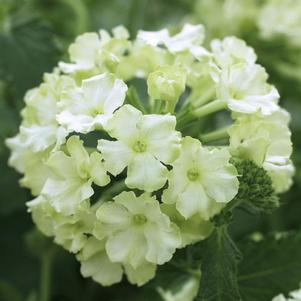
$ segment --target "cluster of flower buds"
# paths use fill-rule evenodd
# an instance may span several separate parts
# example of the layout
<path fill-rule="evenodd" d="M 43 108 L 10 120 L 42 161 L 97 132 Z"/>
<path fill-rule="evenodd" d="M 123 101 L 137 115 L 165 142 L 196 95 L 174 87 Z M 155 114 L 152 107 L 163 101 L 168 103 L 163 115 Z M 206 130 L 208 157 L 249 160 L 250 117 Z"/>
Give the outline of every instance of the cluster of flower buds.
<path fill-rule="evenodd" d="M 278 106 L 279 95 L 276 89 L 267 82 L 268 77 L 264 69 L 256 63 L 256 54 L 243 41 L 233 37 L 212 41 L 210 50 L 203 47 L 204 26 L 186 24 L 179 33 L 172 35 L 166 29 L 156 32 L 139 31 L 136 40 L 131 41 L 127 30 L 123 27 L 113 28 L 112 35 L 102 30 L 98 33 L 84 33 L 69 47 L 70 63 L 60 62 L 53 72 L 44 76 L 44 83 L 26 93 L 20 132 L 6 142 L 11 150 L 10 165 L 23 174 L 21 185 L 30 189 L 35 198 L 27 204 L 36 225 L 45 235 L 53 237 L 55 242 L 74 254 L 80 262 L 83 276 L 92 278 L 104 286 L 120 282 L 124 273 L 132 284 L 142 285 L 155 276 L 156 267 L 170 261 L 176 250 L 197 242 L 209 236 L 213 228 L 211 220 L 238 194 L 239 176 L 231 158 L 251 160 L 267 171 L 278 194 L 289 188 L 294 169 L 290 159 L 292 149 L 288 124 L 290 115 Z"/>

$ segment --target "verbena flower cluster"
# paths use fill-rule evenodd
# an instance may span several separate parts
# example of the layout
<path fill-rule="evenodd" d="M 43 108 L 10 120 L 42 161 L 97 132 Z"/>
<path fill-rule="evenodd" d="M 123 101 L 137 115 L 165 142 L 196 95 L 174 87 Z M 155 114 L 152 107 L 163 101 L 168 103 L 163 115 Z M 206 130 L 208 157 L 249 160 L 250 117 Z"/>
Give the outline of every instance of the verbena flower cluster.
<path fill-rule="evenodd" d="M 276 192 L 281 193 L 289 188 L 294 169 L 290 159 L 292 148 L 290 139 L 289 114 L 278 106 L 279 95 L 276 89 L 267 82 L 268 77 L 263 67 L 257 64 L 255 52 L 241 40 L 233 37 L 212 41 L 210 50 L 203 47 L 204 33 L 203 26 L 186 24 L 180 33 L 172 35 L 166 29 L 156 32 L 140 31 L 133 42 L 124 26 L 113 29 L 112 35 L 103 29 L 98 33 L 84 33 L 69 47 L 70 63 L 60 62 L 52 73 L 45 74 L 43 83 L 26 94 L 20 130 L 16 136 L 6 141 L 11 150 L 10 165 L 23 174 L 21 185 L 30 189 L 35 198 L 27 204 L 36 225 L 45 235 L 53 237 L 55 242 L 74 254 L 81 264 L 81 273 L 106 286 L 120 282 L 124 272 L 131 283 L 142 285 L 155 276 L 156 267 L 170 261 L 176 250 L 199 241 L 209 236 L 213 228 L 211 218 L 220 212 L 239 192 L 239 175 L 231 160 L 233 158 L 252 160 L 267 171 L 271 178 Z M 233 122 L 227 128 L 218 128 L 211 132 L 202 129 L 197 121 L 226 111 Z M 194 129 L 194 134 L 186 134 L 189 127 Z M 212 143 L 220 138 L 221 144 Z"/>

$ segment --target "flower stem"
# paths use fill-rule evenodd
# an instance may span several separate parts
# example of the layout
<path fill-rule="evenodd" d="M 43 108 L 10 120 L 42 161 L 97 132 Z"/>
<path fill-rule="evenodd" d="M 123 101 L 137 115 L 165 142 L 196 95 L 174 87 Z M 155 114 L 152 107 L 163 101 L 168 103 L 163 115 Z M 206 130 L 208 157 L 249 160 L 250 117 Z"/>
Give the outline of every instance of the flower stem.
<path fill-rule="evenodd" d="M 40 301 L 49 301 L 50 294 L 51 276 L 51 267 L 54 256 L 55 251 L 52 249 L 42 255 L 41 261 L 40 290 Z"/>
<path fill-rule="evenodd" d="M 229 127 L 225 127 L 221 129 L 219 129 L 210 133 L 206 134 L 200 136 L 200 140 L 205 143 L 213 142 L 216 141 L 228 138 L 229 136 L 228 131 Z"/>
<path fill-rule="evenodd" d="M 127 94 L 127 99 L 128 103 L 132 105 L 145 114 L 147 113 L 147 111 L 143 105 L 140 99 L 136 90 L 133 86 L 131 86 L 128 91 Z"/>
<path fill-rule="evenodd" d="M 108 189 L 104 191 L 101 197 L 101 199 L 104 199 L 105 201 L 110 200 L 118 194 L 126 189 L 128 187 L 125 184 L 124 180 L 122 180 L 117 182 L 112 186 L 108 188 Z"/>
<path fill-rule="evenodd" d="M 186 127 L 187 125 L 192 123 L 195 120 L 199 118 L 204 117 L 211 114 L 227 108 L 227 104 L 224 102 L 220 100 L 215 100 L 202 106 L 196 109 L 191 108 L 193 107 L 188 106 L 186 107 L 190 110 L 189 111 L 185 110 L 185 107 L 182 112 L 180 111 L 177 117 L 177 125 L 178 129 L 182 129 Z"/>
<path fill-rule="evenodd" d="M 164 101 L 155 99 L 154 101 L 153 110 L 152 110 L 154 114 L 159 114 L 163 112 L 163 110 L 165 103 Z"/>
<path fill-rule="evenodd" d="M 214 113 L 227 108 L 227 104 L 223 101 L 219 100 L 216 100 L 204 105 L 197 109 L 192 112 L 194 116 L 199 118 L 200 117 L 206 116 L 210 114 Z"/>

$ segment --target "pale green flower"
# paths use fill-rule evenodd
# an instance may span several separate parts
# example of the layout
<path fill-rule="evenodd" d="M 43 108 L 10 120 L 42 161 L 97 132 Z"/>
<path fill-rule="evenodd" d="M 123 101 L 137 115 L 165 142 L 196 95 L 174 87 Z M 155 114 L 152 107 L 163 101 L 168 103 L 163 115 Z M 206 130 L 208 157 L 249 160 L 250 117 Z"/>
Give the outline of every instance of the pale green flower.
<path fill-rule="evenodd" d="M 240 158 L 249 159 L 253 160 L 258 165 L 266 169 L 271 177 L 276 192 L 283 192 L 289 189 L 292 183 L 292 177 L 294 173 L 294 168 L 290 159 L 292 152 L 291 134 L 288 125 L 290 118 L 289 114 L 284 110 L 281 109 L 269 116 L 239 115 L 229 131 L 230 139 L 230 150 L 233 155 Z"/>
<path fill-rule="evenodd" d="M 191 277 L 191 278 L 187 280 L 183 283 L 181 288 L 178 288 L 176 292 L 174 292 L 170 290 L 165 290 L 161 288 L 157 288 L 160 295 L 163 299 L 165 301 L 194 301 L 198 293 L 200 284 L 200 279 L 197 277 Z"/>
<path fill-rule="evenodd" d="M 26 204 L 32 214 L 32 217 L 39 230 L 47 236 L 53 236 L 55 242 L 63 247 L 70 252 L 75 253 L 79 252 L 83 248 L 86 243 L 88 238 L 87 234 L 91 234 L 93 229 L 95 218 L 95 212 L 91 210 L 87 201 L 82 203 L 72 215 L 65 216 L 56 211 L 49 203 L 46 197 L 40 196 Z"/>
<path fill-rule="evenodd" d="M 68 77 L 60 75 L 56 68 L 53 73 L 45 74 L 44 77 L 45 82 L 41 84 L 38 88 L 35 88 L 26 93 L 25 100 L 26 106 L 22 111 L 22 115 L 23 119 L 20 128 L 20 132 L 24 144 L 34 152 L 41 152 L 53 148 L 57 149 L 65 142 L 65 138 L 68 134 L 66 130 L 57 123 L 56 118 L 57 114 L 59 113 L 58 102 L 62 94 L 68 91 L 72 91 L 76 86 L 74 80 Z"/>
<path fill-rule="evenodd" d="M 155 264 L 153 264 L 145 262 L 146 263 L 142 264 L 136 268 L 132 268 L 134 267 L 130 264 L 124 265 L 125 272 L 127 276 L 128 281 L 132 284 L 137 284 L 135 285 L 141 286 L 147 283 L 147 282 L 155 277 L 156 269 L 157 268 Z"/>
<path fill-rule="evenodd" d="M 113 116 L 109 121 L 106 128 L 111 137 L 116 138 L 118 141 L 99 140 L 98 145 L 98 149 L 100 150 L 105 161 L 105 165 L 108 171 L 115 176 L 123 171 L 127 166 L 127 177 L 125 181 L 126 185 L 130 188 L 136 188 L 150 192 L 160 189 L 166 183 L 168 170 L 164 164 L 169 164 L 173 162 L 178 155 L 180 146 L 180 133 L 175 131 L 176 120 L 174 116 L 168 115 L 143 115 L 140 111 L 129 105 L 125 105 L 115 112 Z"/>
<path fill-rule="evenodd" d="M 235 37 L 227 37 L 222 40 L 213 40 L 211 43 L 211 47 L 216 64 L 221 68 L 225 68 L 238 63 L 243 63 L 254 64 L 257 58 L 253 48 L 247 46 L 246 42 L 242 40 Z"/>
<path fill-rule="evenodd" d="M 65 129 L 54 124 L 47 126 L 43 126 L 33 125 L 29 127 L 20 126 L 20 135 L 22 136 L 24 143 L 26 147 L 32 149 L 33 152 L 40 152 L 46 150 L 50 147 L 54 147 L 56 149 L 65 142 L 65 139 L 68 133 Z"/>
<path fill-rule="evenodd" d="M 46 197 L 55 210 L 65 215 L 69 215 L 74 212 L 79 204 L 93 195 L 92 182 L 99 186 L 105 186 L 111 181 L 103 165 L 102 158 L 98 152 L 93 152 L 90 156 L 87 152 L 83 145 L 83 142 L 76 136 L 71 136 L 66 143 L 68 155 L 61 151 L 54 152 L 47 161 L 47 165 L 53 174 L 48 178 L 42 191 L 42 195 Z"/>
<path fill-rule="evenodd" d="M 99 35 L 95 33 L 89 32 L 91 33 L 85 33 L 77 37 L 74 43 L 70 45 L 69 50 L 70 59 L 72 63 L 67 63 L 59 62 L 59 66 L 62 71 L 66 73 L 70 73 L 81 70 L 79 71 L 85 70 L 84 71 L 93 69 L 95 66 L 98 53 L 101 46 Z"/>
<path fill-rule="evenodd" d="M 162 212 L 166 214 L 170 219 L 170 220 L 177 225 L 180 231 L 182 240 L 182 247 L 195 243 L 204 239 L 208 237 L 212 232 L 213 228 L 213 224 L 209 221 L 204 220 L 198 213 L 194 215 L 188 219 L 185 219 L 179 212 L 174 204 L 171 205 L 162 203 L 161 208 Z"/>
<path fill-rule="evenodd" d="M 225 102 L 230 110 L 236 112 L 248 114 L 252 114 L 259 113 L 265 115 L 269 115 L 278 110 L 278 106 L 279 94 L 275 87 L 271 86 L 267 82 L 268 75 L 266 73 L 264 68 L 259 65 L 246 64 L 240 63 L 242 64 L 236 64 L 228 68 L 222 70 L 220 74 L 213 76 L 217 83 L 217 98 L 220 100 Z"/>
<path fill-rule="evenodd" d="M 149 74 L 147 81 L 148 89 L 148 93 L 152 99 L 158 100 L 162 100 L 167 102 L 167 106 L 171 108 L 172 112 L 178 100 L 181 95 L 185 90 L 186 82 L 186 74 L 184 69 L 176 66 L 162 66 L 157 69 L 153 72 Z"/>
<path fill-rule="evenodd" d="M 106 247 L 107 253 L 111 261 L 130 265 L 134 270 L 145 264 L 163 264 L 171 259 L 174 252 L 181 244 L 181 237 L 177 226 L 171 222 L 167 215 L 161 212 L 159 203 L 155 198 L 145 193 L 138 197 L 132 192 L 123 192 L 114 198 L 115 202 L 109 202 L 105 203 L 97 210 L 96 214 L 98 222 L 94 231 L 94 235 L 99 239 L 107 239 Z M 149 273 L 153 275 L 154 270 L 150 268 Z"/>
<path fill-rule="evenodd" d="M 129 41 L 128 43 L 129 33 L 123 26 L 119 26 L 112 29 L 113 37 L 106 30 L 100 30 L 99 34 L 93 33 L 85 33 L 82 35 L 78 36 L 74 43 L 69 48 L 69 52 L 71 63 L 60 62 L 59 66 L 62 71 L 66 73 L 85 72 L 94 72 L 98 70 L 102 72 L 107 71 L 113 71 L 116 66 L 119 62 L 122 55 L 129 47 Z"/>
<path fill-rule="evenodd" d="M 136 77 L 139 78 L 146 78 L 150 72 L 154 71 L 161 66 L 172 64 L 174 60 L 174 56 L 165 49 L 160 48 L 151 46 L 140 41 L 134 41 L 128 55 L 122 58 L 116 67 L 116 71 L 117 76 L 118 76 L 126 81 Z"/>
<path fill-rule="evenodd" d="M 137 39 L 142 41 L 152 46 L 164 46 L 172 53 L 176 53 L 184 51 L 189 51 L 193 54 L 198 57 L 207 54 L 203 47 L 200 47 L 204 40 L 204 27 L 201 25 L 197 25 L 185 24 L 181 32 L 173 36 L 170 36 L 169 31 L 165 29 L 156 32 L 138 31 Z"/>
<path fill-rule="evenodd" d="M 49 170 L 45 163 L 48 158 L 49 152 L 45 151 L 37 153 L 33 152 L 27 145 L 24 140 L 23 136 L 19 133 L 14 137 L 6 139 L 6 143 L 7 147 L 11 150 L 11 154 L 9 158 L 9 165 L 15 168 L 19 172 L 24 174 L 24 175 L 20 182 L 21 185 L 30 189 L 33 195 L 38 195 L 41 191 L 49 175 Z"/>
<path fill-rule="evenodd" d="M 284 38 L 287 42 L 293 46 L 300 47 L 301 45 L 301 2 L 294 0 L 268 0 L 263 7 L 258 17 L 257 22 L 262 38 L 269 40 L 280 38 Z"/>
<path fill-rule="evenodd" d="M 82 81 L 82 87 L 70 91 L 64 94 L 59 104 L 62 110 L 62 111 L 57 117 L 58 122 L 63 126 L 67 128 L 68 132 L 72 132 L 73 131 L 83 133 L 87 133 L 96 129 L 104 126 L 109 118 L 111 118 L 114 111 L 123 104 L 127 90 L 127 86 L 122 80 L 118 79 L 117 80 L 113 74 L 104 73 Z"/>
<path fill-rule="evenodd" d="M 191 218 L 194 214 L 199 214 L 203 219 L 208 220 L 217 213 L 229 202 L 234 198 L 238 191 L 239 183 L 237 177 L 237 172 L 234 166 L 229 164 L 230 154 L 226 149 L 209 149 L 202 146 L 200 141 L 189 137 L 185 137 L 182 142 L 182 146 L 181 153 L 178 159 L 172 164 L 173 168 L 170 173 L 169 178 L 169 185 L 163 194 L 163 202 L 169 204 L 176 204 L 177 209 L 186 219 Z"/>
<path fill-rule="evenodd" d="M 98 240 L 94 237 L 90 237 L 85 244 L 81 252 L 75 257 L 81 262 L 81 274 L 85 277 L 92 277 L 93 280 L 99 283 L 104 286 L 109 286 L 113 284 L 117 283 L 121 281 L 123 272 L 121 264 L 111 262 L 106 253 L 105 248 L 105 240 Z"/>

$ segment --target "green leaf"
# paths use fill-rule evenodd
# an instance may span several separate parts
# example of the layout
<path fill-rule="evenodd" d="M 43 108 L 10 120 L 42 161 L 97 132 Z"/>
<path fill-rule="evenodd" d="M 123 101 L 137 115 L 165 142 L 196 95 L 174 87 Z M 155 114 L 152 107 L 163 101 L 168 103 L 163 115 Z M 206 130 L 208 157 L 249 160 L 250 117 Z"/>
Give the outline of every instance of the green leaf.
<path fill-rule="evenodd" d="M 25 8 L 19 10 L 4 17 L 2 21 L 2 30 L 0 30 L 0 79 L 4 80 L 9 83 L 16 97 L 21 98 L 27 89 L 31 88 L 36 85 L 41 81 L 43 73 L 51 70 L 56 62 L 58 53 L 57 49 L 54 42 L 54 37 L 49 28 L 40 20 L 29 12 Z"/>
<path fill-rule="evenodd" d="M 240 247 L 244 255 L 244 259 L 239 266 L 239 285 L 242 295 L 244 301 L 263 301 L 270 300 L 275 296 L 281 293 L 287 294 L 288 292 L 298 288 L 301 278 L 301 233 L 288 233 L 286 234 L 279 234 L 265 238 L 264 240 L 257 242 L 251 240 L 242 242 Z"/>
<path fill-rule="evenodd" d="M 241 254 L 229 235 L 226 227 L 221 227 L 216 229 L 214 233 L 206 240 L 197 245 L 201 253 L 202 267 L 202 272 L 200 288 L 196 301 L 226 301 L 241 300 L 237 280 L 237 265 L 241 258 Z"/>

